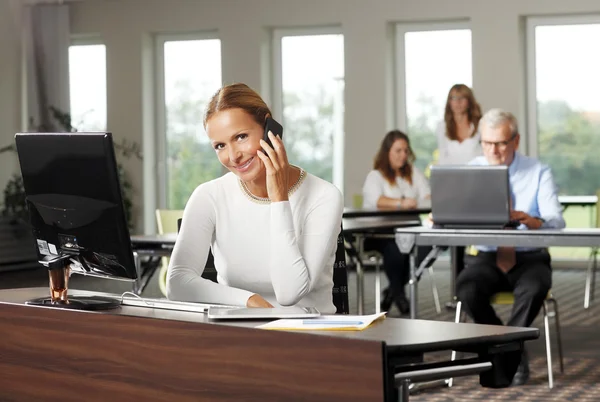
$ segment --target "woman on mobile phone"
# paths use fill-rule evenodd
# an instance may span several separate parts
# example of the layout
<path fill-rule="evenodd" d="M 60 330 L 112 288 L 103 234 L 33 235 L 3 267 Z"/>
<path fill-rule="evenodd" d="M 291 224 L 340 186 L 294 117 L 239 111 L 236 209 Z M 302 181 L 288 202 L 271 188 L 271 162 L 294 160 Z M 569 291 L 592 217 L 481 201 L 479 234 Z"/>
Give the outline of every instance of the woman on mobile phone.
<path fill-rule="evenodd" d="M 273 116 L 270 109 L 256 92 L 244 84 L 232 84 L 219 89 L 209 102 L 204 117 L 204 127 L 219 160 L 230 172 L 219 178 L 198 186 L 191 196 L 185 208 L 181 228 L 172 255 L 167 276 L 167 298 L 175 300 L 256 307 L 290 306 L 315 307 L 322 313 L 334 313 L 336 309 L 332 301 L 333 266 L 343 208 L 342 194 L 334 185 L 308 173 L 301 168 L 289 164 L 284 144 L 279 136 L 268 133 L 272 147 L 263 138 L 266 121 Z M 212 250 L 218 283 L 212 282 L 201 277 L 210 248 Z"/>

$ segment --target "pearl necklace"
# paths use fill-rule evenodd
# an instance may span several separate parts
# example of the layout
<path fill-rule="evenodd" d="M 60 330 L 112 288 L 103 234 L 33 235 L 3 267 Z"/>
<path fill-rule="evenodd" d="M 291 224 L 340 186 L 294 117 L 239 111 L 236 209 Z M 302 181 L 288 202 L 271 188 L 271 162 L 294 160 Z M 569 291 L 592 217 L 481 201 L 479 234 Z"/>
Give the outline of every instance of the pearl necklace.
<path fill-rule="evenodd" d="M 267 197 L 258 197 L 251 193 L 247 186 L 242 180 L 238 179 L 238 184 L 239 182 L 240 187 L 248 199 L 256 203 L 263 204 L 270 204 L 271 200 Z M 292 185 L 288 191 L 288 197 L 292 195 L 299 187 L 304 180 L 306 176 L 306 171 L 300 168 L 300 174 L 297 181 Z"/>

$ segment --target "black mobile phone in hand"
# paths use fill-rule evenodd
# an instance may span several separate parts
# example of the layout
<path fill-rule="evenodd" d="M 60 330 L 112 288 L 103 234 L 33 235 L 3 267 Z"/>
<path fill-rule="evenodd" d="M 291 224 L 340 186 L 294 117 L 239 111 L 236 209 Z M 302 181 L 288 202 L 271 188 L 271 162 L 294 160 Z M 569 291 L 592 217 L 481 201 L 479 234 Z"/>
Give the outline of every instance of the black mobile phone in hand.
<path fill-rule="evenodd" d="M 283 129 L 282 125 L 272 118 L 267 116 L 265 123 L 264 129 L 263 140 L 269 144 L 270 147 L 274 149 L 271 141 L 268 136 L 268 132 L 271 131 L 276 137 L 278 134 L 281 139 L 283 135 Z"/>

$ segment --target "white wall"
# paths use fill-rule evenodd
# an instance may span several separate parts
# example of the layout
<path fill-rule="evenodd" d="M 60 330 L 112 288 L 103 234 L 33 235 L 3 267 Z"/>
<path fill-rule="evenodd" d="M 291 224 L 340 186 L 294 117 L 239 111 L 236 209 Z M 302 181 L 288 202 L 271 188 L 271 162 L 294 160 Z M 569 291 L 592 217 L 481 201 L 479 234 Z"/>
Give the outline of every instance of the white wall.
<path fill-rule="evenodd" d="M 150 34 L 217 30 L 222 43 L 223 78 L 225 83 L 242 81 L 258 89 L 267 87 L 268 83 L 263 81 L 264 67 L 261 51 L 268 42 L 268 28 L 340 25 L 345 38 L 346 77 L 345 108 L 345 198 L 348 205 L 352 202 L 352 194 L 359 192 L 379 142 L 389 127 L 391 108 L 386 104 L 392 84 L 387 73 L 387 62 L 391 48 L 389 30 L 394 22 L 419 22 L 470 19 L 473 41 L 473 86 L 478 99 L 484 108 L 501 107 L 517 113 L 525 128 L 525 81 L 523 16 L 600 13 L 600 0 L 506 0 L 502 1 L 472 0 L 231 0 L 109 0 L 74 3 L 71 7 L 71 26 L 74 34 L 99 33 L 107 45 L 108 99 L 108 127 L 116 136 L 142 142 L 144 130 L 151 132 L 153 110 L 142 84 L 151 72 L 146 63 L 151 45 Z M 14 46 L 0 38 L 1 59 L 0 102 L 0 140 L 14 130 L 20 112 L 12 109 L 18 99 L 18 54 Z M 141 203 L 142 164 L 135 162 L 129 168 L 139 188 L 137 206 Z M 146 224 L 152 223 L 154 203 L 147 201 Z M 0 33 L 6 30 L 5 24 L 0 22 Z"/>
<path fill-rule="evenodd" d="M 21 63 L 20 38 L 18 24 L 20 20 L 19 8 L 15 7 L 13 1 L 0 1 L 0 148 L 15 142 L 13 135 L 21 129 L 21 109 L 20 105 L 21 99 L 20 93 L 21 83 Z M 17 161 L 15 153 L 6 153 L 0 154 L 0 196 L 6 182 L 17 169 Z"/>

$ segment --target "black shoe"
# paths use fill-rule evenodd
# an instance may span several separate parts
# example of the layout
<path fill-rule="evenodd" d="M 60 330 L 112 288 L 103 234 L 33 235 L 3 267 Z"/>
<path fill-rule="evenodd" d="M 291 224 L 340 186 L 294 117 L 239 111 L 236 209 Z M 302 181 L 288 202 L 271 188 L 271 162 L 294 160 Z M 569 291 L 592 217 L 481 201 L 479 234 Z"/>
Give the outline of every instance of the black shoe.
<path fill-rule="evenodd" d="M 395 297 L 395 303 L 398 309 L 402 315 L 407 315 L 410 311 L 410 304 L 404 294 Z"/>
<path fill-rule="evenodd" d="M 511 385 L 514 386 L 518 386 L 523 385 L 529 380 L 530 374 L 529 366 L 528 361 L 528 356 L 526 350 L 523 350 L 520 363 L 514 376 Z"/>
<path fill-rule="evenodd" d="M 382 300 L 380 304 L 381 311 L 389 311 L 391 307 L 393 302 L 393 298 L 389 288 L 385 288 L 382 295 Z"/>

